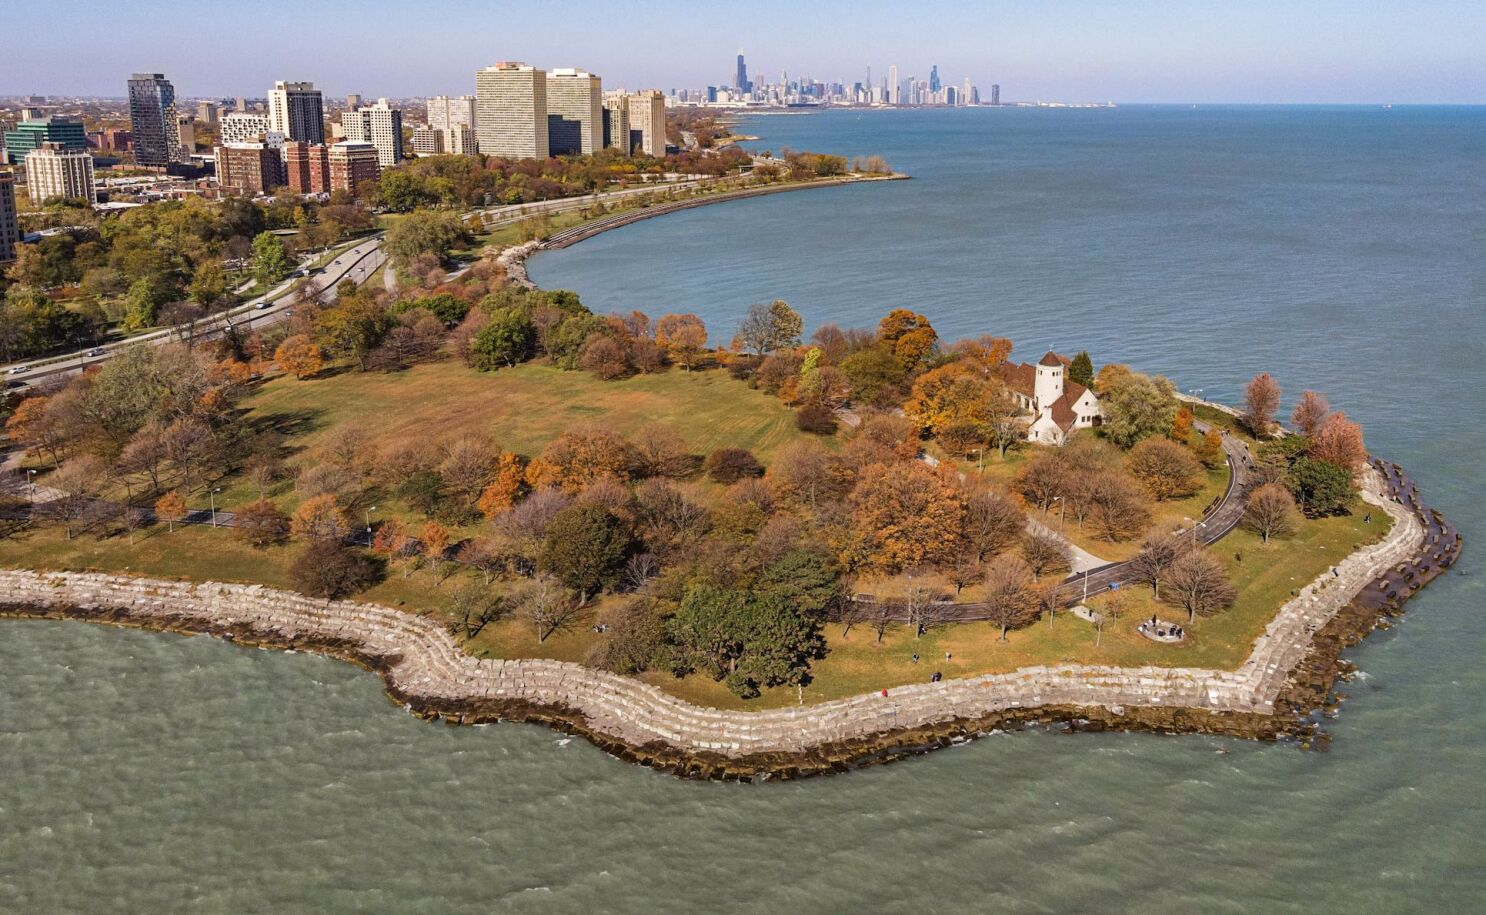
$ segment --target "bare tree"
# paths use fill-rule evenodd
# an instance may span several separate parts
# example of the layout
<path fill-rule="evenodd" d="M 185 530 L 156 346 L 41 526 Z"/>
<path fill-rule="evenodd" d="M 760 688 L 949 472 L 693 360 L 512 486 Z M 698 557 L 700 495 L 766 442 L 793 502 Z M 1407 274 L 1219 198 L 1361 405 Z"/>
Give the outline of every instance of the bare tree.
<path fill-rule="evenodd" d="M 1173 565 L 1168 574 L 1168 601 L 1188 611 L 1189 622 L 1199 614 L 1206 616 L 1230 607 L 1236 599 L 1236 594 L 1221 564 L 1207 550 L 1194 550 L 1186 554 Z"/>
<path fill-rule="evenodd" d="M 948 617 L 949 605 L 942 601 L 936 592 L 920 575 L 910 574 L 906 576 L 906 585 L 897 601 L 899 607 L 904 617 L 912 628 L 916 639 L 922 636 L 931 626 L 944 621 Z"/>
<path fill-rule="evenodd" d="M 561 585 L 555 578 L 547 575 L 537 575 L 525 590 L 519 604 L 519 615 L 531 625 L 539 643 L 570 622 L 579 612 L 581 605 L 575 594 Z"/>
<path fill-rule="evenodd" d="M 1024 536 L 1021 543 L 1021 555 L 1036 577 L 1040 577 L 1047 573 L 1071 569 L 1071 550 L 1060 540 L 1051 536 L 1029 533 Z"/>
<path fill-rule="evenodd" d="M 1009 629 L 1023 625 L 1031 621 L 1037 612 L 1033 591 L 1034 577 L 1028 564 L 1015 555 L 1002 555 L 991 562 L 986 575 L 986 594 L 984 600 L 989 620 L 1000 628 L 1000 640 L 1006 641 Z"/>
<path fill-rule="evenodd" d="M 1159 599 L 1161 583 L 1167 580 L 1175 563 L 1188 552 L 1190 544 L 1187 538 L 1161 533 L 1147 538 L 1140 551 L 1130 560 L 1129 567 L 1134 581 L 1152 585 L 1154 596 Z"/>
<path fill-rule="evenodd" d="M 1253 490 L 1248 499 L 1242 522 L 1245 528 L 1260 535 L 1262 542 L 1268 543 L 1271 537 L 1285 537 L 1294 533 L 1298 523 L 1298 513 L 1294 498 L 1284 486 L 1277 483 L 1266 483 Z"/>
<path fill-rule="evenodd" d="M 455 591 L 450 599 L 455 621 L 455 635 L 461 635 L 466 639 L 473 639 L 487 626 L 511 609 L 507 597 L 491 589 L 487 583 L 471 580 Z"/>
<path fill-rule="evenodd" d="M 1305 390 L 1292 413 L 1291 421 L 1304 436 L 1313 436 L 1330 410 L 1329 404 L 1325 396 L 1311 390 Z"/>
<path fill-rule="evenodd" d="M 966 492 L 964 534 L 977 562 L 983 562 L 989 555 L 1000 552 L 1012 543 L 1025 525 L 1025 519 L 1021 511 L 1011 499 L 995 489 L 985 485 L 969 485 Z"/>

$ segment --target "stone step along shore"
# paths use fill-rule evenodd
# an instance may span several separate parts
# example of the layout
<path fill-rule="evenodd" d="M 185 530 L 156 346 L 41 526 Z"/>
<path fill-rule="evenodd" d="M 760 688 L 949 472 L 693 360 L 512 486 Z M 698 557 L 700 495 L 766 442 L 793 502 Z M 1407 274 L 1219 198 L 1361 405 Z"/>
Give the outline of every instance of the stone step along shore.
<path fill-rule="evenodd" d="M 1418 513 L 1388 495 L 1384 478 L 1369 468 L 1362 498 L 1394 517 L 1394 525 L 1384 540 L 1355 552 L 1288 602 L 1256 641 L 1252 654 L 1237 670 L 1059 665 L 913 685 L 811 705 L 749 712 L 698 707 L 638 680 L 559 661 L 478 659 L 464 652 L 445 627 L 428 618 L 362 602 L 318 600 L 258 585 L 180 582 L 97 573 L 0 570 L 7 614 L 70 617 L 162 629 L 219 633 L 283 647 L 296 646 L 363 660 L 381 672 L 391 694 L 428 715 L 476 721 L 505 716 L 566 723 L 607 748 L 661 748 L 649 757 L 742 759 L 805 754 L 822 747 L 867 744 L 874 738 L 961 721 L 979 721 L 1009 711 L 1054 707 L 1101 708 L 1119 715 L 1136 708 L 1177 708 L 1222 713 L 1271 715 L 1286 679 L 1305 656 L 1314 635 L 1357 594 L 1424 547 L 1425 527 Z M 460 709 L 507 709 L 512 713 L 465 717 Z M 551 709 L 553 718 L 530 712 Z"/>

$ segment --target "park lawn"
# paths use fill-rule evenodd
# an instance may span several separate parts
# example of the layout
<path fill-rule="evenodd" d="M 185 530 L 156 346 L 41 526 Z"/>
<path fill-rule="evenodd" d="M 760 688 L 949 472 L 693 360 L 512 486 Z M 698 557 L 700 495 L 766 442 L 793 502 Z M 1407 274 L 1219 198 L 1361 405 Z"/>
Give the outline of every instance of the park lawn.
<path fill-rule="evenodd" d="M 1029 511 L 1054 530 L 1061 530 L 1073 543 L 1095 555 L 1110 561 L 1126 561 L 1138 553 L 1145 537 L 1153 534 L 1178 530 L 1190 530 L 1191 525 L 1188 519 L 1200 519 L 1204 510 L 1221 496 L 1228 484 L 1229 469 L 1226 463 L 1219 467 L 1208 471 L 1200 489 L 1190 497 L 1162 502 L 1149 502 L 1152 520 L 1145 533 L 1129 540 L 1113 542 L 1096 537 L 1092 527 L 1081 527 L 1070 519 L 1063 519 L 1056 509 L 1044 514 L 1029 506 Z"/>
<path fill-rule="evenodd" d="M 1302 521 L 1296 536 L 1263 544 L 1257 535 L 1238 528 L 1210 549 L 1226 568 L 1239 597 L 1232 608 L 1208 618 L 1199 618 L 1187 627 L 1187 641 L 1171 654 L 1173 665 L 1234 669 L 1250 654 L 1251 646 L 1280 608 L 1297 591 L 1324 574 L 1358 547 L 1380 541 L 1393 525 L 1393 518 L 1384 512 L 1359 503 L 1351 515 Z M 1119 592 L 1120 620 L 1117 626 L 1127 637 L 1159 650 L 1165 648 L 1134 633 L 1134 626 L 1154 612 L 1163 619 L 1186 624 L 1185 613 L 1177 607 L 1154 600 L 1148 587 L 1127 586 Z M 1090 606 L 1097 611 L 1107 607 L 1112 596 L 1108 593 L 1090 600 Z M 1373 521 L 1363 522 L 1370 509 Z"/>

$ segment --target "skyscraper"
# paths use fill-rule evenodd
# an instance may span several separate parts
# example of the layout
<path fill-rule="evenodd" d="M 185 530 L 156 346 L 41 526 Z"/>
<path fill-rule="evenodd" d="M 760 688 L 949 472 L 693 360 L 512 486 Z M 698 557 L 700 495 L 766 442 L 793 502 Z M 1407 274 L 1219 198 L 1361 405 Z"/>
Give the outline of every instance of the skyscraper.
<path fill-rule="evenodd" d="M 591 154 L 603 148 L 603 128 L 601 79 L 585 71 L 569 68 L 559 68 L 549 72 L 546 77 L 546 90 L 549 155 Z"/>
<path fill-rule="evenodd" d="M 460 125 L 474 129 L 477 123 L 477 102 L 474 96 L 465 95 L 457 97 L 438 96 L 429 98 L 427 102 L 428 125 L 437 130 L 446 131 L 455 126 Z"/>
<path fill-rule="evenodd" d="M 736 59 L 735 88 L 744 93 L 751 92 L 752 87 L 747 75 L 747 69 L 743 52 L 741 48 Z"/>
<path fill-rule="evenodd" d="M 941 90 L 941 85 L 937 67 L 937 64 L 931 66 L 931 70 L 929 78 L 929 89 L 931 93 L 937 93 Z"/>
<path fill-rule="evenodd" d="M 136 73 L 127 81 L 132 134 L 136 162 L 141 166 L 162 168 L 182 160 L 173 85 L 161 73 Z"/>
<path fill-rule="evenodd" d="M 204 124 L 213 125 L 217 123 L 219 116 L 218 106 L 216 102 L 208 100 L 202 100 L 198 102 L 197 111 L 197 119 Z"/>
<path fill-rule="evenodd" d="M 1001 104 L 1000 99 L 1000 88 L 999 84 L 992 84 L 991 89 L 991 99 L 990 104 L 993 106 L 998 106 Z"/>
<path fill-rule="evenodd" d="M 612 93 L 605 97 L 603 115 L 604 144 L 605 148 L 617 148 L 627 155 L 632 152 L 630 137 L 631 132 L 629 116 L 629 95 L 621 93 Z"/>
<path fill-rule="evenodd" d="M 403 158 L 401 109 L 392 108 L 386 98 L 379 98 L 376 104 L 343 112 L 341 117 L 346 139 L 350 141 L 370 143 L 377 151 L 380 167 L 385 168 L 397 165 Z"/>
<path fill-rule="evenodd" d="M 895 64 L 889 67 L 886 85 L 888 96 L 887 103 L 891 105 L 896 105 L 902 103 L 898 73 L 898 66 Z"/>
<path fill-rule="evenodd" d="M 476 129 L 479 151 L 486 155 L 514 158 L 546 158 L 549 154 L 548 138 L 547 81 L 545 71 L 519 62 L 500 62 L 476 72 Z"/>
<path fill-rule="evenodd" d="M 961 93 L 960 104 L 964 105 L 972 103 L 972 99 L 973 89 L 970 78 L 966 76 L 963 81 Z"/>
<path fill-rule="evenodd" d="M 0 170 L 0 264 L 15 260 L 16 247 L 20 238 L 14 190 L 14 173 L 8 170 Z"/>
<path fill-rule="evenodd" d="M 322 93 L 309 82 L 292 82 L 278 81 L 268 93 L 269 121 L 271 130 L 282 133 L 291 140 L 307 142 L 313 144 L 323 144 L 325 139 L 323 103 Z"/>

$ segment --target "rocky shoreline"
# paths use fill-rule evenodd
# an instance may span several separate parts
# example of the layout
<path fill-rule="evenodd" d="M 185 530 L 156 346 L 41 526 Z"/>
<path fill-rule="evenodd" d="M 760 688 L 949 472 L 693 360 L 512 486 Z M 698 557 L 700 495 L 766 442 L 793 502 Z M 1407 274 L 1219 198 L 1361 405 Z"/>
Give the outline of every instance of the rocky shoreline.
<path fill-rule="evenodd" d="M 319 601 L 261 586 L 178 582 L 89 573 L 0 570 L 0 616 L 75 620 L 164 631 L 215 635 L 246 645 L 316 652 L 346 660 L 380 674 L 391 697 L 421 717 L 457 724 L 530 721 L 583 737 L 617 757 L 685 777 L 735 780 L 827 774 L 912 756 L 999 730 L 1057 724 L 1073 731 L 1136 730 L 1166 733 L 1207 733 L 1252 739 L 1322 741 L 1315 711 L 1327 705 L 1334 683 L 1350 669 L 1339 655 L 1399 610 L 1406 600 L 1452 564 L 1460 549 L 1459 533 L 1438 513 L 1418 504 L 1416 490 L 1396 466 L 1381 464 L 1370 473 L 1363 497 L 1395 518 L 1388 537 L 1344 559 L 1337 576 L 1324 575 L 1283 607 L 1238 671 L 1173 668 L 1044 667 L 906 687 L 803 707 L 740 713 L 700 708 L 638 681 L 564 662 L 537 659 L 481 660 L 464 653 L 444 628 L 426 618 L 374 605 Z"/>

